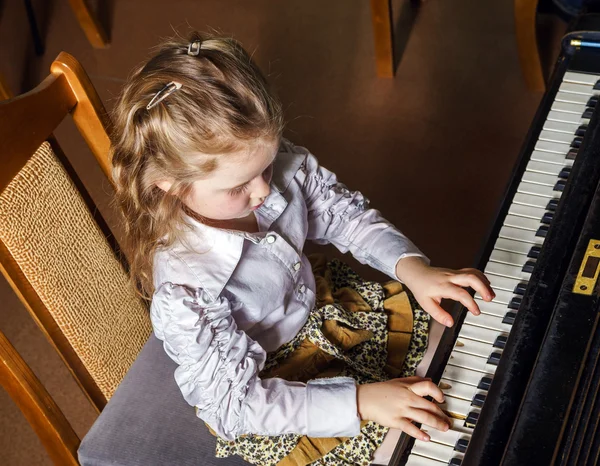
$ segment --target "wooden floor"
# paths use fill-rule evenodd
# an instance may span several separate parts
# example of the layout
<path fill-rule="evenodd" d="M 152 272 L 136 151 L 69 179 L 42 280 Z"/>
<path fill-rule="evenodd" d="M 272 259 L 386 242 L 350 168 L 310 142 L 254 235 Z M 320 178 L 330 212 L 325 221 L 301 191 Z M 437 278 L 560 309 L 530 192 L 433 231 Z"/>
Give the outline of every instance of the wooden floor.
<path fill-rule="evenodd" d="M 501 200 L 506 183 L 542 94 L 527 92 L 520 73 L 514 36 L 511 2 L 484 2 L 480 0 L 428 0 L 416 11 L 407 0 L 394 1 L 398 53 L 402 55 L 394 80 L 376 78 L 369 2 L 341 0 L 256 0 L 249 2 L 242 0 L 108 0 L 109 12 L 102 17 L 111 34 L 111 47 L 95 51 L 89 44 L 66 0 L 37 0 L 33 2 L 46 48 L 42 57 L 35 56 L 23 1 L 0 2 L 0 68 L 15 94 L 34 87 L 47 74 L 51 61 L 63 49 L 82 61 L 109 110 L 130 70 L 148 54 L 150 47 L 176 31 L 184 35 L 191 27 L 202 30 L 215 29 L 240 39 L 269 76 L 285 104 L 289 124 L 286 135 L 295 142 L 306 146 L 349 187 L 361 189 L 379 209 L 426 252 L 434 265 L 459 268 L 472 265 Z M 71 378 L 4 281 L 0 279 L 0 327 L 39 375 L 82 436 L 96 418 Z M 0 389 L 0 448 L 3 465 L 51 464 L 39 442 L 10 399 Z M 109 188 L 99 182 L 100 170 L 77 159 L 72 161 L 110 222 Z M 67 153 L 83 154 L 83 143 L 69 122 L 56 132 Z M 376 273 L 366 272 L 369 277 L 381 278 Z"/>

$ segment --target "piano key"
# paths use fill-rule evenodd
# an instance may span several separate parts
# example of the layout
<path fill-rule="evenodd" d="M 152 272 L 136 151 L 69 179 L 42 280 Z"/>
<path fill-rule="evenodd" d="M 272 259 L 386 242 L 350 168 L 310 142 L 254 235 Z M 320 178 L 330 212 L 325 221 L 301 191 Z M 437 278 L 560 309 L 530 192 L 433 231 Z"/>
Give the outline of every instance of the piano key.
<path fill-rule="evenodd" d="M 558 175 L 551 175 L 534 172 L 524 171 L 522 178 L 522 182 L 533 183 L 531 184 L 536 184 L 553 187 L 557 181 Z"/>
<path fill-rule="evenodd" d="M 599 99 L 600 98 L 596 95 L 595 95 L 591 97 L 590 97 L 586 105 L 591 108 L 595 108 L 598 103 Z"/>
<path fill-rule="evenodd" d="M 504 226 L 518 228 L 526 230 L 535 231 L 539 228 L 540 224 L 540 218 L 534 219 L 518 216 L 511 215 L 507 215 L 504 222 Z"/>
<path fill-rule="evenodd" d="M 510 278 L 495 275 L 491 275 L 487 278 L 490 280 L 491 287 L 495 290 L 503 290 L 513 292 L 513 294 L 517 294 L 516 290 L 519 285 L 527 286 L 527 281 Z"/>
<path fill-rule="evenodd" d="M 527 243 L 535 244 L 539 244 L 543 240 L 535 235 L 536 231 L 517 228 L 509 226 L 503 226 L 501 229 L 499 234 L 501 238 L 510 239 Z"/>
<path fill-rule="evenodd" d="M 453 458 L 449 461 L 448 466 L 462 466 L 462 459 L 457 458 Z"/>
<path fill-rule="evenodd" d="M 451 417 L 458 419 L 465 419 L 468 415 L 473 409 L 473 407 L 470 400 L 468 401 L 462 399 L 456 398 L 450 396 L 446 396 L 444 403 L 438 403 L 439 407 L 446 413 Z"/>
<path fill-rule="evenodd" d="M 488 358 L 488 364 L 492 365 L 497 366 L 499 362 L 502 355 L 502 351 L 494 351 Z"/>
<path fill-rule="evenodd" d="M 573 149 L 573 148 L 569 150 L 565 157 L 566 160 L 575 160 L 577 156 L 578 152 L 578 149 Z"/>
<path fill-rule="evenodd" d="M 536 233 L 537 238 L 538 237 L 545 238 L 547 234 L 548 230 L 548 225 L 541 225 L 538 229 Z"/>
<path fill-rule="evenodd" d="M 584 136 L 587 130 L 587 125 L 580 125 L 575 132 L 575 135 L 578 136 Z"/>
<path fill-rule="evenodd" d="M 529 260 L 523 265 L 522 270 L 522 271 L 530 274 L 532 273 L 534 268 L 535 268 L 536 262 L 535 260 Z"/>
<path fill-rule="evenodd" d="M 527 255 L 528 258 L 536 259 L 538 258 L 541 251 L 541 246 L 538 246 L 536 245 L 531 248 Z"/>
<path fill-rule="evenodd" d="M 406 466 L 448 466 L 449 463 L 442 461 L 442 462 L 428 458 L 423 457 L 416 454 L 411 454 L 406 462 Z M 427 443 L 429 442 L 424 442 Z"/>
<path fill-rule="evenodd" d="M 461 454 L 461 453 L 455 451 L 453 446 L 444 445 L 439 443 L 429 442 L 424 442 L 416 439 L 412 448 L 412 453 L 424 457 L 437 460 L 447 464 L 450 459 Z"/>
<path fill-rule="evenodd" d="M 535 207 L 512 203 L 509 208 L 508 213 L 512 215 L 539 220 L 543 218 L 546 213 L 546 208 Z"/>
<path fill-rule="evenodd" d="M 596 83 L 598 79 L 598 75 L 594 74 L 582 73 L 570 71 L 566 71 L 563 77 L 563 83 L 565 82 L 583 84 L 592 86 Z"/>
<path fill-rule="evenodd" d="M 564 102 L 556 101 L 551 105 L 551 110 L 566 112 L 581 115 L 587 107 L 586 103 L 580 104 Z"/>
<path fill-rule="evenodd" d="M 522 302 L 522 297 L 518 296 L 513 297 L 510 302 L 507 307 L 507 308 L 511 310 L 517 310 L 519 309 Z"/>
<path fill-rule="evenodd" d="M 489 345 L 493 347 L 499 337 L 508 335 L 508 333 L 506 332 L 473 326 L 468 324 L 463 324 L 460 330 L 458 338 L 463 338 L 473 340 L 480 341 Z"/>
<path fill-rule="evenodd" d="M 570 147 L 578 149 L 583 141 L 583 138 L 581 137 L 576 137 L 571 141 L 570 146 Z"/>
<path fill-rule="evenodd" d="M 493 380 L 491 377 L 485 376 L 480 380 L 478 387 L 478 388 L 483 391 L 489 391 Z"/>
<path fill-rule="evenodd" d="M 557 205 L 558 207 L 559 199 L 557 198 L 552 198 L 548 203 L 546 207 L 546 209 L 553 212 L 556 211 Z"/>
<path fill-rule="evenodd" d="M 479 417 L 480 411 L 478 410 L 470 412 L 465 421 L 465 425 L 470 427 L 475 428 L 476 425 Z"/>
<path fill-rule="evenodd" d="M 497 316 L 502 318 L 509 310 L 508 306 L 504 304 L 497 303 L 491 302 L 486 302 L 480 299 L 476 298 L 474 299 L 478 305 L 481 312 L 486 314 L 493 315 Z"/>
<path fill-rule="evenodd" d="M 552 198 L 558 195 L 558 192 L 555 191 L 553 186 L 547 186 L 525 182 L 521 182 L 518 187 L 517 190 L 519 193 L 539 196 L 541 197 Z"/>
<path fill-rule="evenodd" d="M 487 374 L 493 374 L 495 371 L 495 366 L 488 364 L 488 358 L 485 358 L 473 355 L 462 353 L 453 352 L 448 360 L 448 364 L 476 371 Z"/>
<path fill-rule="evenodd" d="M 491 302 L 507 305 L 510 301 L 514 294 L 512 291 L 507 291 L 498 289 L 494 289 L 496 296 Z M 483 298 L 478 294 L 480 293 L 476 293 L 474 298 L 481 299 Z"/>
<path fill-rule="evenodd" d="M 548 175 L 558 176 L 566 167 L 570 168 L 571 164 L 567 166 L 566 162 L 563 166 L 556 164 L 541 162 L 532 160 L 527 164 L 526 171 L 531 172 L 542 173 Z"/>
<path fill-rule="evenodd" d="M 507 342 L 508 336 L 503 334 L 500 334 L 496 339 L 493 345 L 494 348 L 503 349 L 505 348 Z"/>
<path fill-rule="evenodd" d="M 484 404 L 486 399 L 486 395 L 484 394 L 479 393 L 477 394 L 476 394 L 472 401 L 472 406 L 479 407 L 479 408 L 483 407 Z M 460 450 L 458 451 L 464 451 L 462 450 L 458 449 Z"/>
<path fill-rule="evenodd" d="M 542 130 L 540 134 L 538 139 L 543 141 L 547 141 L 554 142 L 561 144 L 570 144 L 575 136 L 572 134 L 565 133 L 546 130 Z"/>
<path fill-rule="evenodd" d="M 593 85 L 571 83 L 567 82 L 563 82 L 559 87 L 559 92 L 563 92 L 581 94 L 590 96 L 594 94 Z"/>
<path fill-rule="evenodd" d="M 549 225 L 552 223 L 554 216 L 554 212 L 547 212 L 542 216 L 541 223 L 544 224 Z"/>
<path fill-rule="evenodd" d="M 564 191 L 564 190 L 566 186 L 567 180 L 561 179 L 559 179 L 555 185 L 554 188 L 555 191 L 560 191 L 560 192 Z"/>
<path fill-rule="evenodd" d="M 490 256 L 489 262 L 494 262 L 501 263 L 518 266 L 522 266 L 528 261 L 526 254 L 517 253 L 494 249 Z"/>
<path fill-rule="evenodd" d="M 471 402 L 477 393 L 484 393 L 483 391 L 479 390 L 477 386 L 466 384 L 448 379 L 442 378 L 439 384 L 439 388 L 441 389 L 445 396 L 448 395 L 465 400 L 466 401 Z"/>
<path fill-rule="evenodd" d="M 567 123 L 554 121 L 546 120 L 543 125 L 543 129 L 547 130 L 563 132 L 571 135 L 576 134 L 577 130 L 580 126 L 580 125 L 572 123 Z M 582 99 L 587 99 L 589 96 L 579 96 L 576 94 L 563 94 L 566 95 L 578 97 Z"/>
<path fill-rule="evenodd" d="M 535 150 L 538 151 L 550 152 L 551 153 L 566 155 L 569 149 L 569 144 L 564 144 L 547 141 L 538 140 L 535 146 Z"/>
<path fill-rule="evenodd" d="M 558 164 L 562 166 L 568 165 L 572 165 L 573 161 L 566 158 L 566 154 L 560 153 L 556 153 L 545 151 L 540 151 L 536 150 L 532 152 L 530 160 L 543 162 L 548 163 L 553 163 Z"/>
<path fill-rule="evenodd" d="M 512 326 L 513 325 L 516 318 L 516 314 L 514 311 L 510 311 L 508 312 L 507 312 L 502 321 L 504 323 Z"/>
<path fill-rule="evenodd" d="M 580 116 L 582 115 L 572 114 L 574 113 L 561 112 L 553 110 L 549 112 L 547 119 L 549 120 L 568 123 L 579 124 L 579 125 L 584 124 L 588 124 L 590 119 L 585 119 Z"/>
<path fill-rule="evenodd" d="M 473 326 L 485 328 L 502 332 L 509 333 L 512 326 L 507 324 L 503 323 L 501 318 L 485 314 L 481 314 L 478 316 L 468 313 L 465 318 L 464 322 L 469 324 Z"/>
<path fill-rule="evenodd" d="M 427 432 L 430 437 L 431 441 L 437 443 L 449 446 L 454 448 L 460 440 L 464 440 L 469 441 L 471 436 L 464 428 L 462 429 L 459 428 L 455 429 L 454 426 L 452 428 L 445 432 L 434 429 L 427 429 Z"/>
<path fill-rule="evenodd" d="M 592 115 L 593 115 L 594 109 L 592 108 L 585 108 L 587 109 L 583 112 L 582 117 L 583 118 L 591 119 Z"/>
<path fill-rule="evenodd" d="M 504 277 L 513 278 L 518 279 L 524 281 L 529 281 L 531 274 L 522 270 L 522 267 L 500 263 L 488 262 L 484 272 L 487 275 L 498 275 Z"/>
<path fill-rule="evenodd" d="M 568 179 L 571 173 L 571 167 L 566 167 L 562 168 L 558 175 L 559 178 L 564 179 Z"/>
<path fill-rule="evenodd" d="M 460 337 L 456 341 L 453 351 L 454 352 L 469 354 L 487 359 L 494 350 L 491 344 Z"/>
<path fill-rule="evenodd" d="M 474 387 L 479 387 L 483 378 L 493 378 L 493 372 L 486 374 L 462 367 L 448 364 L 445 369 L 442 378 L 452 381 L 473 386 Z"/>
<path fill-rule="evenodd" d="M 585 94 L 578 94 L 560 91 L 559 91 L 555 97 L 555 101 L 563 102 L 567 102 L 581 104 L 586 104 L 589 99 L 589 96 Z"/>
<path fill-rule="evenodd" d="M 541 247 L 542 241 L 537 241 L 537 244 L 534 245 L 516 240 L 499 237 L 496 242 L 494 246 L 494 251 L 501 251 L 523 255 L 529 255 L 533 247 Z"/>
<path fill-rule="evenodd" d="M 522 282 L 516 286 L 514 290 L 514 294 L 516 294 L 522 296 L 525 294 L 528 283 Z"/>

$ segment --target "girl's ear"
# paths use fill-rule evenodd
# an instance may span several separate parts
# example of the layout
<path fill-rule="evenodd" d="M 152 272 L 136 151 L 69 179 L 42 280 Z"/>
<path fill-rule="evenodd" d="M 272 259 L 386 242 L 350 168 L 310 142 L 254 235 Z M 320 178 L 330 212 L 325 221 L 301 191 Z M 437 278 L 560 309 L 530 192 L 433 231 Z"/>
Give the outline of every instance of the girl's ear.
<path fill-rule="evenodd" d="M 170 188 L 171 188 L 173 183 L 169 180 L 161 180 L 156 183 L 156 186 L 162 190 L 166 193 L 169 192 Z"/>

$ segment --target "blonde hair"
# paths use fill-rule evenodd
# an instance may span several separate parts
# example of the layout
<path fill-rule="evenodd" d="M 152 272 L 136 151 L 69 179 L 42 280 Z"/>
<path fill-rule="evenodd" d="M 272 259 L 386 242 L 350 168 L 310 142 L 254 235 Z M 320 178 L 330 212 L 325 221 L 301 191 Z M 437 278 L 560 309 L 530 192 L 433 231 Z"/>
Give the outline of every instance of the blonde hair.
<path fill-rule="evenodd" d="M 268 90 L 266 81 L 252 59 L 237 41 L 193 32 L 189 41 L 172 39 L 160 45 L 155 55 L 133 72 L 125 86 L 113 111 L 113 128 L 111 136 L 111 159 L 116 190 L 116 200 L 125 218 L 126 248 L 130 263 L 130 273 L 134 286 L 144 298 L 150 299 L 153 292 L 152 269 L 154 253 L 159 246 L 169 246 L 177 239 L 184 225 L 184 205 L 180 199 L 188 195 L 193 182 L 204 177 L 218 167 L 220 157 L 241 150 L 256 141 L 279 139 L 283 130 L 282 105 Z M 153 97 L 170 82 L 180 83 L 181 87 L 154 106 L 147 108 Z M 174 182 L 168 194 L 158 188 L 156 183 L 166 179 Z M 198 56 L 188 54 L 188 46 L 194 41 L 201 41 Z"/>

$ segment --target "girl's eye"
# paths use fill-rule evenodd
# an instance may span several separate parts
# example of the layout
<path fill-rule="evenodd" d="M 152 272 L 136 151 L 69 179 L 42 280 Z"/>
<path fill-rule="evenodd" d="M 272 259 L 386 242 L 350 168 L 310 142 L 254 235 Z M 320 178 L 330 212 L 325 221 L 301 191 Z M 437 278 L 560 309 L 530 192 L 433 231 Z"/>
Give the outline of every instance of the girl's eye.
<path fill-rule="evenodd" d="M 248 188 L 248 184 L 245 184 L 241 186 L 233 189 L 229 191 L 229 193 L 232 197 L 233 196 L 239 195 L 245 192 Z"/>
<path fill-rule="evenodd" d="M 273 169 L 273 164 L 270 164 L 265 170 L 262 175 L 263 175 L 263 178 L 269 182 L 272 175 Z"/>

